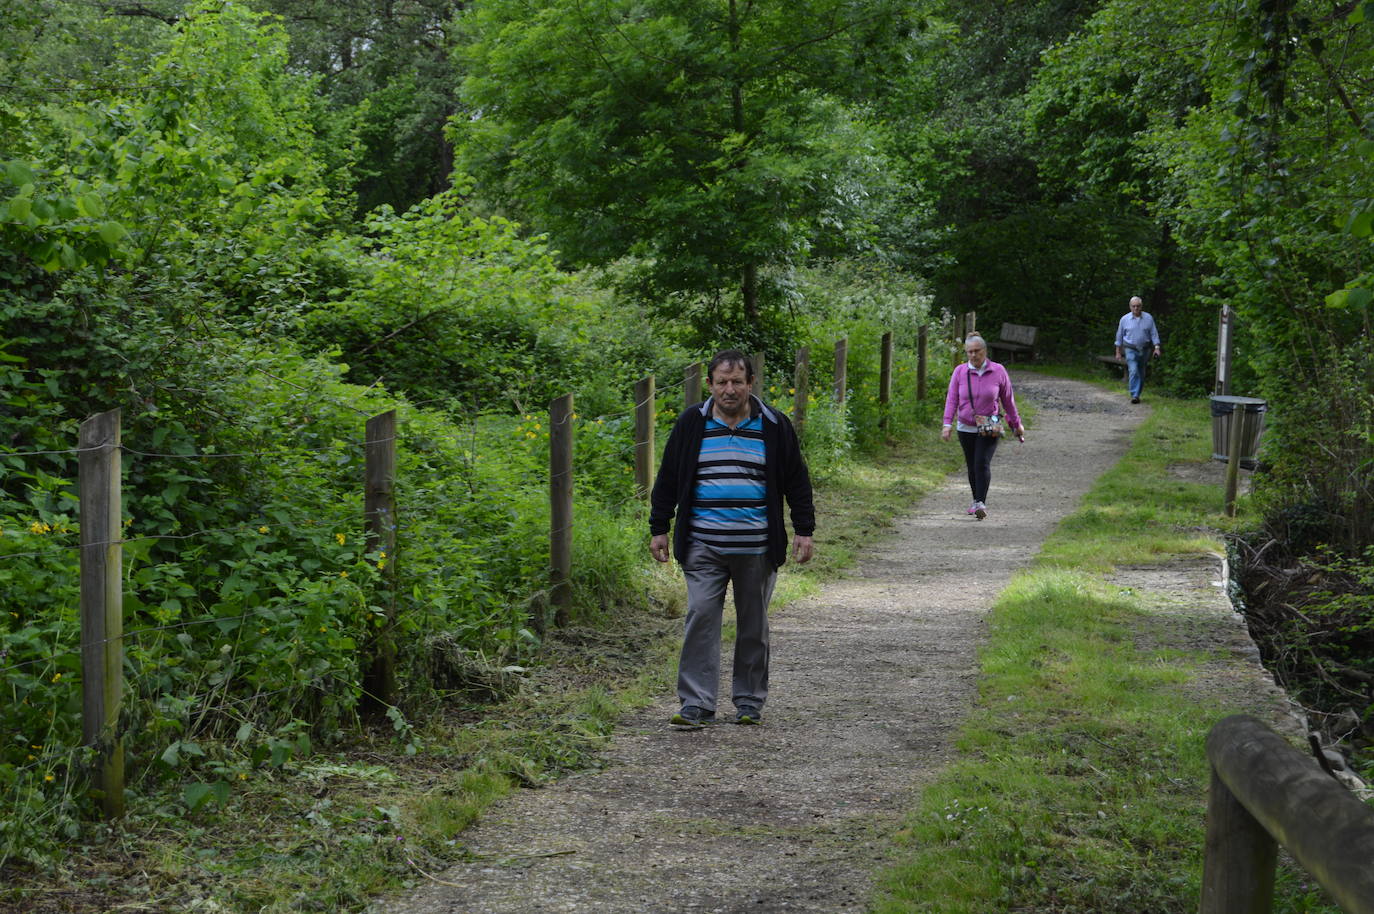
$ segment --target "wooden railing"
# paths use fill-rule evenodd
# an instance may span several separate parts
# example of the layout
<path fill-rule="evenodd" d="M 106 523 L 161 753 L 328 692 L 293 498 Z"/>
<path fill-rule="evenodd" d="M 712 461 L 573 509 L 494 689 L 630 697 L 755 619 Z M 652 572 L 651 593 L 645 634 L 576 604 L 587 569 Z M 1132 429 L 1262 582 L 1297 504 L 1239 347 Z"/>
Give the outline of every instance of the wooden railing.
<path fill-rule="evenodd" d="M 1212 766 L 1200 914 L 1268 914 L 1272 907 L 1277 847 L 1280 843 L 1322 886 L 1347 914 L 1374 914 L 1374 810 L 1260 721 L 1246 715 L 1234 715 L 1215 723 L 1206 740 L 1206 754 Z"/>

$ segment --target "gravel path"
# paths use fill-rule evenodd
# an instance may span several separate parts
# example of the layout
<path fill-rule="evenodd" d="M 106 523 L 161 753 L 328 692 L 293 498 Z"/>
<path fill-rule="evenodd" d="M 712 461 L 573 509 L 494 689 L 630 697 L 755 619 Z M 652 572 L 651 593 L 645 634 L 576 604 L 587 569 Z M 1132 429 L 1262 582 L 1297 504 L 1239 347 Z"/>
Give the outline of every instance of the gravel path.
<path fill-rule="evenodd" d="M 1086 384 L 1013 371 L 1018 398 L 1040 406 L 1026 445 L 1005 441 L 996 456 L 988 519 L 980 523 L 964 514 L 969 492 L 960 470 L 869 551 L 852 577 L 774 615 L 770 698 L 761 728 L 721 724 L 696 732 L 678 732 L 665 725 L 676 704 L 671 696 L 626 718 L 609 748 L 607 769 L 568 778 L 546 789 L 516 792 L 462 836 L 475 856 L 407 896 L 376 903 L 375 914 L 482 914 L 548 912 L 639 914 L 646 912 L 858 912 L 866 909 L 874 870 L 884 863 L 888 837 L 922 788 L 953 756 L 950 738 L 975 699 L 976 650 L 984 636 L 984 618 L 994 598 L 1098 477 L 1120 457 L 1147 408 Z M 826 548 L 823 516 L 815 543 Z"/>

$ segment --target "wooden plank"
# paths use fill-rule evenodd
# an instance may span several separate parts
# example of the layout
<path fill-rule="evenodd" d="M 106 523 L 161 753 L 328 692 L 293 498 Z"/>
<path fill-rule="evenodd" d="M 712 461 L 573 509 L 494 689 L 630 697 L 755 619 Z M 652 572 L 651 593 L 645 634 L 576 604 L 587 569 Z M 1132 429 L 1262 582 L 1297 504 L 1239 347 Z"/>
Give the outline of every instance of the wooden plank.
<path fill-rule="evenodd" d="M 394 409 L 368 419 L 365 432 L 365 526 L 369 550 L 384 554 L 379 601 L 386 613 L 382 624 L 374 629 L 364 652 L 368 664 L 364 678 L 366 702 L 374 711 L 395 705 L 397 701 L 395 625 L 395 573 L 397 534 L 395 495 L 397 414 Z"/>
<path fill-rule="evenodd" d="M 1339 907 L 1348 914 L 1374 914 L 1374 833 L 1374 810 L 1320 769 L 1317 763 L 1253 717 L 1235 714 L 1216 723 L 1206 738 L 1206 754 L 1218 779 L 1255 821 L 1282 846 L 1324 887 Z M 1221 871 L 1232 866 L 1248 870 L 1261 882 L 1256 891 L 1265 890 L 1263 871 L 1268 862 L 1255 854 L 1257 839 L 1227 830 L 1237 825 L 1228 812 L 1216 824 L 1220 832 L 1208 841 L 1209 856 L 1204 863 L 1204 882 L 1214 887 L 1204 889 L 1202 914 L 1268 911 L 1268 907 L 1235 907 L 1224 894 L 1240 878 Z M 1239 840 L 1239 860 L 1232 859 L 1227 849 Z"/>
<path fill-rule="evenodd" d="M 703 401 L 702 392 L 702 366 L 700 362 L 694 362 L 686 367 L 684 371 L 684 409 L 699 404 Z"/>
<path fill-rule="evenodd" d="M 884 333 L 881 338 L 880 369 L 880 386 L 879 395 L 880 413 L 879 422 L 882 435 L 887 438 L 889 423 L 889 412 L 891 397 L 892 366 L 893 358 L 893 335 L 890 331 Z"/>
<path fill-rule="evenodd" d="M 80 570 L 81 653 L 83 682 L 82 709 L 83 744 L 95 748 L 94 789 L 107 819 L 124 815 L 124 752 L 118 724 L 123 691 L 121 493 L 121 411 L 116 409 L 88 418 L 79 428 Z"/>
<path fill-rule="evenodd" d="M 1271 911 L 1277 856 L 1277 842 L 1237 799 L 1213 769 L 1208 799 L 1200 914 L 1267 914 Z"/>
<path fill-rule="evenodd" d="M 918 401 L 924 401 L 927 396 L 928 350 L 928 326 L 923 324 L 918 331 L 917 378 L 916 396 Z"/>
<path fill-rule="evenodd" d="M 845 402 L 847 394 L 847 365 L 848 343 L 847 338 L 837 341 L 834 345 L 834 385 L 833 394 L 835 402 L 841 404 Z"/>
<path fill-rule="evenodd" d="M 555 625 L 564 626 L 569 622 L 572 604 L 571 572 L 572 561 L 573 489 L 573 395 L 569 394 L 553 399 L 549 407 L 550 441 L 550 583 Z M 542 612 L 533 620 L 537 631 L 542 634 L 546 628 Z"/>
<path fill-rule="evenodd" d="M 653 483 L 654 463 L 655 397 L 655 376 L 649 375 L 636 382 L 634 390 L 635 414 L 635 433 L 634 470 L 636 493 L 639 498 L 647 499 Z"/>

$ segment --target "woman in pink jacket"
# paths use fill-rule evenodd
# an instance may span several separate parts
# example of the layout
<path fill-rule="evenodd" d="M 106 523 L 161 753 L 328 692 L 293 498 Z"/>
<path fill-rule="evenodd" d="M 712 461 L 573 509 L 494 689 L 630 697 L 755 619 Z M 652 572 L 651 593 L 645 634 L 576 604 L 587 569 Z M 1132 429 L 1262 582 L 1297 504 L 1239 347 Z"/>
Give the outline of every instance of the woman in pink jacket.
<path fill-rule="evenodd" d="M 951 376 L 944 411 L 942 439 L 949 440 L 952 430 L 957 430 L 964 453 L 973 500 L 966 513 L 982 521 L 988 513 L 985 502 L 991 478 L 991 462 L 1001 436 L 981 432 L 974 416 L 991 416 L 996 420 L 993 424 L 1000 431 L 1011 429 L 1023 443 L 1025 431 L 1016 408 L 1011 382 L 1005 367 L 988 359 L 986 342 L 980 335 L 972 334 L 964 341 L 968 362 L 957 366 Z"/>

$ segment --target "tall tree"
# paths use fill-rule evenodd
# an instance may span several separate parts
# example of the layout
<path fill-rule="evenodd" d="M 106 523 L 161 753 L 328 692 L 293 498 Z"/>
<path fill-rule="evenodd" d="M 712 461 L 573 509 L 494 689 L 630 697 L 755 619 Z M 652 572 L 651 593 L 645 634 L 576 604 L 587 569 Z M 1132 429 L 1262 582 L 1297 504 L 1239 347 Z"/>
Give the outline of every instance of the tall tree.
<path fill-rule="evenodd" d="M 907 4 L 897 0 L 811 0 L 783 5 L 741 0 L 707 3 L 684 0 L 491 0 L 465 16 L 467 77 L 462 92 L 472 114 L 454 124 L 460 163 L 498 203 L 549 235 L 572 261 L 604 265 L 628 256 L 635 260 L 625 285 L 650 301 L 708 308 L 711 320 L 746 334 L 770 321 L 768 277 L 804 259 L 816 243 L 852 244 L 865 234 L 869 189 L 881 176 L 875 134 L 839 90 L 853 78 L 855 60 L 891 56 L 903 37 Z"/>

